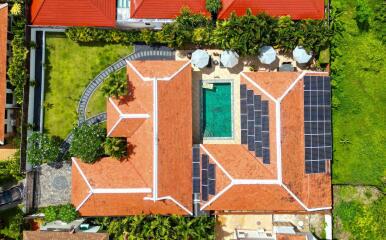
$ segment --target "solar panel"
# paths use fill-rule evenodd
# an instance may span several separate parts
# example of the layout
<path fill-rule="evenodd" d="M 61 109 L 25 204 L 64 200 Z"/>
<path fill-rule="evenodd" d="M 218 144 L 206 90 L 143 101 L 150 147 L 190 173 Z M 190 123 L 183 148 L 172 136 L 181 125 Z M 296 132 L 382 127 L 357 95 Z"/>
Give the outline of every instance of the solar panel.
<path fill-rule="evenodd" d="M 268 116 L 262 116 L 262 131 L 268 131 L 269 129 L 269 120 Z"/>
<path fill-rule="evenodd" d="M 193 193 L 200 193 L 200 179 L 194 178 L 193 181 Z"/>
<path fill-rule="evenodd" d="M 250 120 L 254 120 L 254 106 L 252 105 L 247 105 L 247 115 L 248 115 L 247 119 Z"/>
<path fill-rule="evenodd" d="M 200 175 L 200 164 L 195 162 L 193 164 L 193 177 L 198 177 L 199 179 Z"/>
<path fill-rule="evenodd" d="M 208 192 L 210 195 L 214 195 L 216 194 L 215 187 L 215 182 L 217 181 L 213 180 L 209 180 L 208 191 Z"/>
<path fill-rule="evenodd" d="M 208 171 L 207 169 L 203 169 L 201 170 L 202 174 L 201 172 L 202 178 L 202 185 L 208 185 Z"/>
<path fill-rule="evenodd" d="M 201 158 L 202 162 L 202 167 L 203 169 L 207 169 L 208 167 L 208 162 L 209 160 L 208 155 L 204 154 L 203 153 Z"/>
<path fill-rule="evenodd" d="M 253 90 L 247 90 L 247 104 L 253 104 L 254 100 L 254 97 Z"/>
<path fill-rule="evenodd" d="M 241 144 L 247 144 L 248 143 L 247 130 L 241 130 Z"/>
<path fill-rule="evenodd" d="M 254 95 L 254 109 L 257 110 L 261 110 L 261 96 L 257 95 Z"/>
<path fill-rule="evenodd" d="M 243 114 L 241 114 L 241 129 L 247 129 L 247 115 Z"/>
<path fill-rule="evenodd" d="M 208 186 L 206 186 L 202 185 L 201 188 L 202 200 L 204 201 L 208 201 Z"/>
<path fill-rule="evenodd" d="M 199 159 L 200 152 L 199 148 L 195 147 L 194 149 L 193 147 L 193 162 L 200 162 L 200 157 Z"/>
<path fill-rule="evenodd" d="M 263 161 L 263 163 L 268 164 L 270 163 L 270 158 L 269 149 L 265 148 L 263 148 L 262 151 L 263 155 L 262 153 Z"/>
<path fill-rule="evenodd" d="M 240 110 L 241 114 L 246 114 L 247 112 L 247 104 L 246 99 L 241 99 L 240 102 Z"/>
<path fill-rule="evenodd" d="M 253 121 L 248 121 L 247 124 L 248 135 L 254 135 L 254 121 L 252 120 Z"/>
<path fill-rule="evenodd" d="M 250 151 L 254 151 L 255 149 L 255 143 L 254 136 L 248 136 L 248 150 Z"/>
<path fill-rule="evenodd" d="M 215 164 L 209 164 L 208 173 L 208 178 L 211 179 L 215 179 Z"/>
<path fill-rule="evenodd" d="M 241 84 L 240 87 L 240 98 L 242 99 L 246 99 L 247 91 L 246 86 L 245 84 Z"/>
<path fill-rule="evenodd" d="M 269 112 L 268 107 L 268 101 L 262 101 L 262 115 L 268 115 Z"/>
<path fill-rule="evenodd" d="M 330 86 L 330 81 L 329 77 L 321 76 L 306 76 L 304 79 L 304 124 L 305 132 L 304 130 L 305 138 L 305 172 L 309 174 L 314 173 L 326 172 L 326 160 L 331 160 L 332 156 L 331 149 L 332 142 L 331 127 Z"/>
<path fill-rule="evenodd" d="M 262 144 L 261 142 L 255 142 L 255 155 L 258 157 L 262 157 L 263 153 Z"/>

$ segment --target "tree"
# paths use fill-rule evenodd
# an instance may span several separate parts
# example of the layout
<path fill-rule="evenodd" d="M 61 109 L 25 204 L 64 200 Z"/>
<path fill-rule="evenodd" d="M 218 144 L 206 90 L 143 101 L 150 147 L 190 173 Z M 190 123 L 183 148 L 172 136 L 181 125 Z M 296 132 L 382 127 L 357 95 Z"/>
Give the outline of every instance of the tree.
<path fill-rule="evenodd" d="M 28 146 L 27 151 L 27 156 L 28 162 L 35 166 L 44 163 L 50 163 L 56 161 L 60 152 L 60 145 L 59 141 L 55 140 L 55 139 L 44 134 L 39 132 L 33 132 L 28 139 L 27 146 Z"/>
<path fill-rule="evenodd" d="M 276 46 L 281 48 L 285 51 L 288 52 L 294 50 L 297 45 L 298 41 L 298 37 L 296 33 L 296 27 L 295 22 L 291 20 L 292 19 L 288 16 L 283 16 L 278 19 L 277 26 L 274 30 L 275 34 L 275 44 Z"/>
<path fill-rule="evenodd" d="M 128 94 L 128 81 L 125 74 L 125 71 L 118 71 L 120 72 L 115 72 L 109 75 L 109 76 L 104 82 L 101 89 L 104 96 L 109 97 L 113 97 L 118 98 L 122 96 L 124 96 Z"/>
<path fill-rule="evenodd" d="M 359 28 L 359 29 L 367 31 L 369 27 L 369 20 L 372 14 L 371 8 L 369 6 L 366 1 L 362 0 L 357 0 L 356 10 L 356 14 L 355 19 Z"/>
<path fill-rule="evenodd" d="M 44 214 L 44 218 L 45 222 L 50 222 L 58 220 L 68 223 L 73 221 L 76 220 L 79 215 L 75 208 L 72 204 L 66 204 L 62 205 L 50 206 L 42 208 L 39 210 Z"/>
<path fill-rule="evenodd" d="M 83 162 L 90 163 L 94 163 L 98 158 L 102 157 L 104 153 L 103 145 L 105 138 L 106 134 L 106 130 L 97 125 L 91 125 L 83 124 L 76 127 L 73 131 L 73 139 L 70 146 L 70 154 L 81 159 Z"/>
<path fill-rule="evenodd" d="M 206 0 L 206 10 L 212 14 L 217 14 L 222 7 L 222 1 L 220 0 Z"/>
<path fill-rule="evenodd" d="M 108 137 L 103 145 L 104 147 L 105 154 L 109 156 L 113 157 L 117 159 L 121 159 L 123 157 L 127 155 L 127 142 L 125 138 L 120 138 Z"/>

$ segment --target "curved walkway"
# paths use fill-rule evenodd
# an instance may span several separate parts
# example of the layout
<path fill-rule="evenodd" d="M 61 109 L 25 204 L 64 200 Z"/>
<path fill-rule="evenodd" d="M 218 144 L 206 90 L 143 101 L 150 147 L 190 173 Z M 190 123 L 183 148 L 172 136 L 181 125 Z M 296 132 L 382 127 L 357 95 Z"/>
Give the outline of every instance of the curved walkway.
<path fill-rule="evenodd" d="M 105 112 L 89 118 L 87 118 L 86 113 L 87 107 L 90 99 L 93 94 L 97 89 L 110 74 L 123 68 L 126 66 L 126 61 L 139 60 L 175 60 L 175 53 L 172 49 L 164 47 L 154 47 L 143 45 L 136 45 L 133 53 L 119 60 L 112 64 L 96 76 L 89 84 L 84 91 L 81 97 L 78 107 L 78 125 L 85 123 L 89 125 L 96 124 L 106 121 L 107 115 Z M 61 146 L 61 153 L 58 159 L 61 159 L 67 152 L 69 150 L 70 144 L 73 138 L 73 133 L 71 132 L 64 141 Z"/>
<path fill-rule="evenodd" d="M 89 84 L 84 91 L 81 97 L 78 107 L 78 116 L 79 124 L 83 123 L 87 119 L 86 114 L 87 107 L 90 99 L 93 94 L 101 84 L 110 74 L 123 68 L 126 66 L 126 61 L 139 60 L 166 60 L 166 59 L 170 60 L 174 59 L 174 52 L 170 50 L 155 50 L 150 47 L 149 46 L 150 50 L 143 50 L 137 51 L 137 47 L 135 47 L 135 52 L 117 61 L 108 67 L 96 76 Z"/>

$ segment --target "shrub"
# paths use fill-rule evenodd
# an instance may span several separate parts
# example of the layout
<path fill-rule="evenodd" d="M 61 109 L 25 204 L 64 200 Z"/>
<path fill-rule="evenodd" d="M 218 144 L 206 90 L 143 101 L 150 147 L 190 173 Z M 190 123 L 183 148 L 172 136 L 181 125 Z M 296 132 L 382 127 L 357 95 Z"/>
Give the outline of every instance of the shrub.
<path fill-rule="evenodd" d="M 369 20 L 371 16 L 372 12 L 370 8 L 365 0 L 357 0 L 356 7 L 356 14 L 355 19 L 360 30 L 368 30 L 369 26 Z"/>
<path fill-rule="evenodd" d="M 60 219 L 60 220 L 68 223 L 73 221 L 77 219 L 78 215 L 78 213 L 75 208 L 72 204 L 61 205 L 58 211 L 58 219 Z"/>
<path fill-rule="evenodd" d="M 297 46 L 298 38 L 297 34 L 293 34 L 296 33 L 296 26 L 295 22 L 291 20 L 292 19 L 288 16 L 283 16 L 278 19 L 277 26 L 274 30 L 275 38 L 275 42 L 274 42 L 277 47 L 281 47 L 284 50 L 288 52 L 292 50 Z"/>
<path fill-rule="evenodd" d="M 45 216 L 44 218 L 45 222 L 50 222 L 58 220 L 68 223 L 73 221 L 76 220 L 79 215 L 75 208 L 72 204 L 65 204 L 63 205 L 50 206 L 40 209 L 40 210 Z"/>
<path fill-rule="evenodd" d="M 46 207 L 42 209 L 42 213 L 45 215 L 44 218 L 45 222 L 51 222 L 57 220 L 58 220 L 58 214 L 57 207 L 55 206 L 49 206 L 47 207 Z"/>
<path fill-rule="evenodd" d="M 337 109 L 340 107 L 341 103 L 340 99 L 336 96 L 334 94 L 331 99 L 331 102 L 332 108 Z"/>
<path fill-rule="evenodd" d="M 222 1 L 220 0 L 206 0 L 206 10 L 211 13 L 214 14 L 219 12 L 219 11 L 222 7 Z"/>
<path fill-rule="evenodd" d="M 44 163 L 50 163 L 56 161 L 58 156 L 60 152 L 60 143 L 52 138 L 46 135 L 39 132 L 33 132 L 28 139 L 27 147 L 27 156 L 28 162 L 35 166 Z"/>
<path fill-rule="evenodd" d="M 13 239 L 17 240 L 21 239 L 21 231 L 24 223 L 23 214 L 22 210 L 21 209 L 17 207 L 18 208 L 14 208 L 6 210 L 1 212 L 0 217 L 1 226 L 0 227 L 0 239 Z"/>
<path fill-rule="evenodd" d="M 194 29 L 192 39 L 192 43 L 193 43 L 200 46 L 207 45 L 210 43 L 210 39 L 211 35 L 210 34 L 212 30 L 210 28 L 204 27 L 201 27 Z"/>
<path fill-rule="evenodd" d="M 22 179 L 23 179 L 23 177 L 20 173 L 20 153 L 18 150 L 14 155 L 7 160 L 1 160 L 0 163 L 0 184 L 5 183 L 16 182 Z"/>
<path fill-rule="evenodd" d="M 108 137 L 105 142 L 104 145 L 104 150 L 106 155 L 113 157 L 117 159 L 121 159 L 123 157 L 127 155 L 127 142 L 125 138 L 116 138 Z"/>
<path fill-rule="evenodd" d="M 106 134 L 106 130 L 97 125 L 92 125 L 90 126 L 86 124 L 81 125 L 76 127 L 73 131 L 73 139 L 70 146 L 70 154 L 81 159 L 84 162 L 89 163 L 93 163 L 104 154 L 103 144 L 105 139 Z"/>
<path fill-rule="evenodd" d="M 128 81 L 126 77 L 125 71 L 121 71 L 119 72 L 115 72 L 109 75 L 109 76 L 104 82 L 101 88 L 101 90 L 104 96 L 109 97 L 113 97 L 117 98 L 121 96 L 124 96 L 128 94 Z"/>
<path fill-rule="evenodd" d="M 22 14 L 22 10 L 21 5 L 20 3 L 14 3 L 10 11 L 11 15 L 16 16 L 18 16 Z"/>
<path fill-rule="evenodd" d="M 385 44 L 386 44 L 386 2 L 381 3 L 383 4 L 379 4 L 374 11 L 375 13 L 374 20 L 374 24 L 375 32 L 380 40 Z"/>

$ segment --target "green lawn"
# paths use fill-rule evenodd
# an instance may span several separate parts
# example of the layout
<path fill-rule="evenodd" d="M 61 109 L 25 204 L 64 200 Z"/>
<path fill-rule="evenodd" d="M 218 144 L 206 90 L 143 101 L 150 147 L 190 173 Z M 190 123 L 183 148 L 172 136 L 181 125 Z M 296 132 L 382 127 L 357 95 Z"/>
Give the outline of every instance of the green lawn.
<path fill-rule="evenodd" d="M 102 70 L 120 58 L 129 54 L 133 51 L 132 46 L 116 45 L 101 45 L 97 44 L 91 45 L 80 45 L 66 38 L 64 34 L 55 34 L 46 34 L 46 72 L 44 124 L 45 131 L 51 135 L 65 138 L 70 131 L 77 120 L 77 113 L 78 101 L 83 91 L 90 81 Z M 103 112 L 105 108 L 105 98 L 100 94 L 96 94 L 88 105 L 91 112 L 96 113 Z"/>
<path fill-rule="evenodd" d="M 332 64 L 332 77 L 337 86 L 332 95 L 340 101 L 340 106 L 333 111 L 334 150 L 333 171 L 333 183 L 344 183 L 382 186 L 385 180 L 386 152 L 385 110 L 386 98 L 386 47 L 375 35 L 374 25 L 379 23 L 370 22 L 371 27 L 368 32 L 359 31 L 355 19 L 355 8 L 356 0 L 333 0 L 332 4 L 343 11 L 341 19 L 346 27 L 342 37 L 337 40 L 336 57 Z M 381 4 L 382 0 L 367 0 L 372 9 L 378 4 Z"/>

